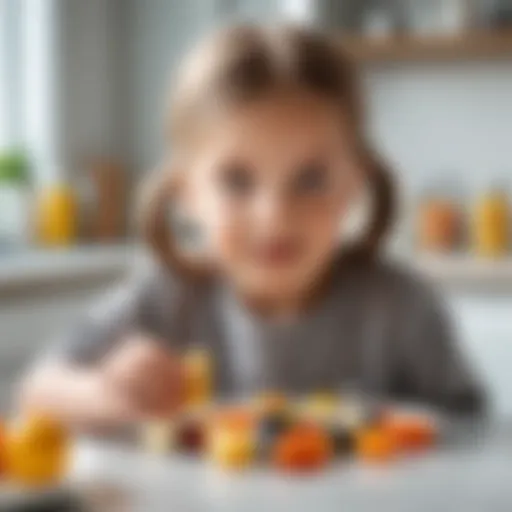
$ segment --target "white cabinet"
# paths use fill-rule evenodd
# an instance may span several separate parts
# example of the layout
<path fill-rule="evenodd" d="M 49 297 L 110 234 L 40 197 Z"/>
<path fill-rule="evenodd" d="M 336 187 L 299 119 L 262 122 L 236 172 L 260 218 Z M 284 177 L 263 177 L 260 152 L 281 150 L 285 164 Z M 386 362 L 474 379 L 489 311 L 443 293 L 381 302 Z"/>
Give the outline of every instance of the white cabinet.
<path fill-rule="evenodd" d="M 488 389 L 493 408 L 497 414 L 512 417 L 512 297 L 501 297 L 480 295 L 476 296 L 452 295 L 450 301 L 459 327 L 461 343 L 469 353 L 477 369 L 482 376 Z"/>

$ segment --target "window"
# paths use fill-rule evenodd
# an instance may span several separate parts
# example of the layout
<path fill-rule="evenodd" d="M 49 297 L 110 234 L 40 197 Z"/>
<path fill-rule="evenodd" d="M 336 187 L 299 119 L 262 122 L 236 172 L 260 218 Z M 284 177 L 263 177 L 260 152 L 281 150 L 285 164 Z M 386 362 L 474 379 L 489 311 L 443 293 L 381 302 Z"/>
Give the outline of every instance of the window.
<path fill-rule="evenodd" d="M 21 37 L 21 15 L 23 2 L 19 0 L 0 0 L 0 149 L 15 147 L 22 144 L 22 116 L 21 109 L 22 105 L 21 68 L 21 54 L 22 50 Z"/>
<path fill-rule="evenodd" d="M 12 149 L 20 149 L 27 152 L 33 165 L 33 177 L 38 183 L 50 179 L 58 166 L 56 132 L 56 124 L 59 114 L 59 109 L 56 103 L 59 93 L 58 72 L 60 32 L 59 21 L 59 14 L 65 4 L 59 0 L 0 0 L 0 151 Z"/>

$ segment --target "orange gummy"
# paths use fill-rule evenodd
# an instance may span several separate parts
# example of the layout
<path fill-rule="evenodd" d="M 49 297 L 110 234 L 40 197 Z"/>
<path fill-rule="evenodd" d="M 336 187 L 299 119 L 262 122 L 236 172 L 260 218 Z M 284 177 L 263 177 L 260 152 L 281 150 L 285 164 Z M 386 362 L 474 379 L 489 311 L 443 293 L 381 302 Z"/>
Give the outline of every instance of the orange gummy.
<path fill-rule="evenodd" d="M 405 451 L 416 451 L 426 449 L 430 447 L 434 444 L 436 436 L 436 429 L 432 422 L 425 418 L 400 416 L 389 415 L 384 421 L 384 427 L 394 439 L 399 449 Z"/>
<path fill-rule="evenodd" d="M 281 393 L 275 392 L 267 392 L 261 394 L 255 398 L 254 404 L 257 411 L 264 414 L 269 413 L 277 412 L 281 411 L 285 409 L 287 404 L 287 399 L 285 395 Z"/>
<path fill-rule="evenodd" d="M 397 451 L 397 446 L 394 437 L 387 429 L 380 427 L 373 427 L 375 428 L 364 429 L 357 433 L 356 438 L 356 452 L 361 459 L 371 462 L 386 462 L 395 456 Z"/>
<path fill-rule="evenodd" d="M 308 471 L 323 468 L 333 456 L 334 450 L 332 441 L 328 434 L 322 428 L 311 425 L 298 425 L 280 436 L 277 440 L 273 452 L 273 460 L 277 467 L 290 471 Z"/>
<path fill-rule="evenodd" d="M 222 409 L 215 414 L 214 413 L 213 421 L 214 425 L 219 427 L 233 429 L 247 429 L 254 428 L 256 424 L 256 418 L 255 413 L 247 408 L 234 406 Z"/>

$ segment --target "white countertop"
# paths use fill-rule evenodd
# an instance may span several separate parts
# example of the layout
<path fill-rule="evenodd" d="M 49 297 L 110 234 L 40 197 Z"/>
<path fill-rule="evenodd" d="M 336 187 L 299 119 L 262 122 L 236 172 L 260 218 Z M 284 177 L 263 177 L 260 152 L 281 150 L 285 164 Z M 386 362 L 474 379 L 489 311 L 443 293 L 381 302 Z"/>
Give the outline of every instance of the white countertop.
<path fill-rule="evenodd" d="M 316 475 L 297 477 L 283 476 L 271 470 L 251 470 L 238 474 L 226 474 L 200 461 L 147 456 L 137 451 L 85 443 L 79 446 L 73 475 L 74 481 L 97 481 L 117 485 L 126 489 L 130 512 L 189 512 L 217 511 L 230 512 L 339 512 L 343 510 L 358 512 L 454 512 L 509 512 L 512 508 L 512 488 L 510 484 L 512 465 L 512 431 L 508 428 L 494 432 L 471 446 L 455 447 L 422 457 L 414 458 L 378 467 L 365 466 L 354 462 L 343 462 L 327 471 Z"/>

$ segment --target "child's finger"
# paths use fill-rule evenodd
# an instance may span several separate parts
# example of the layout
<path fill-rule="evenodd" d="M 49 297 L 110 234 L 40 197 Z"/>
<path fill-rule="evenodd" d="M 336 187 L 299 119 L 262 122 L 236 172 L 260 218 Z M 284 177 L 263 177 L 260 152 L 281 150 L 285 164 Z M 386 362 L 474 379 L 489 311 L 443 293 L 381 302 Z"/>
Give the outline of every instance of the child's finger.
<path fill-rule="evenodd" d="M 148 410 L 156 414 L 163 414 L 168 415 L 177 409 L 182 402 L 182 394 L 180 380 L 178 375 L 174 374 L 169 376 L 163 376 L 148 384 L 145 397 L 143 401 L 143 406 Z"/>

